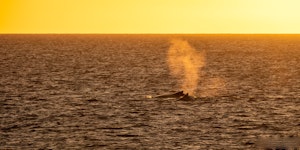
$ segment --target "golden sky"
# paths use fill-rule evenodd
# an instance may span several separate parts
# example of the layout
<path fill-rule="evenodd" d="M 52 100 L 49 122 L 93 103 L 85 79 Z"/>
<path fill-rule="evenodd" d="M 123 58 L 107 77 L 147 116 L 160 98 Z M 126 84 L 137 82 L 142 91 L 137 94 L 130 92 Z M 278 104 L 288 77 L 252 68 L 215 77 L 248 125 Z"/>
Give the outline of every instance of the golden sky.
<path fill-rule="evenodd" d="M 300 33 L 300 0 L 0 0 L 0 33 Z"/>

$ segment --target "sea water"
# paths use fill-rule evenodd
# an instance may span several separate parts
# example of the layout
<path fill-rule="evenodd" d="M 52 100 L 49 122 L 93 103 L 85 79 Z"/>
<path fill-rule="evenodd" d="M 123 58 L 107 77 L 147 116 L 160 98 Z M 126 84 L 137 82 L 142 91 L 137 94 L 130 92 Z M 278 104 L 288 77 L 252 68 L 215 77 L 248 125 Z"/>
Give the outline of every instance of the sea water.
<path fill-rule="evenodd" d="M 267 139 L 264 143 L 276 147 L 272 139 L 290 141 L 296 141 L 299 136 L 300 124 L 300 35 L 61 35 L 0 35 L 0 138 L 0 149 L 133 149 L 254 149 L 263 145 L 260 139 Z M 164 99 L 154 98 L 158 95 L 172 93 L 182 90 L 183 76 L 174 76 L 168 60 L 168 53 L 174 40 L 185 41 L 193 51 L 202 52 L 201 61 L 206 61 L 197 72 L 196 99 L 192 101 L 178 101 L 174 99 Z M 186 72 L 182 72 L 186 78 L 190 76 Z"/>

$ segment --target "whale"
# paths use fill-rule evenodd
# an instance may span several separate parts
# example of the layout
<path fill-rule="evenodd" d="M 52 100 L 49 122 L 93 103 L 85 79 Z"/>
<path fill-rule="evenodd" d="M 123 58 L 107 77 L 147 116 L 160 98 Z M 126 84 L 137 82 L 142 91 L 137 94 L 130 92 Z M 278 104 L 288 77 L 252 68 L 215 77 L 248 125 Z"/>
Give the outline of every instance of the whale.
<path fill-rule="evenodd" d="M 178 99 L 180 101 L 188 101 L 195 100 L 194 97 L 190 96 L 189 95 L 188 93 Z"/>
<path fill-rule="evenodd" d="M 184 91 L 181 91 L 171 94 L 157 96 L 157 98 L 179 98 L 185 95 L 183 92 Z"/>
<path fill-rule="evenodd" d="M 176 99 L 180 101 L 188 101 L 195 100 L 195 97 L 189 95 L 187 92 L 185 95 L 183 91 L 180 91 L 172 94 L 161 95 L 156 97 L 157 98 L 171 98 Z"/>

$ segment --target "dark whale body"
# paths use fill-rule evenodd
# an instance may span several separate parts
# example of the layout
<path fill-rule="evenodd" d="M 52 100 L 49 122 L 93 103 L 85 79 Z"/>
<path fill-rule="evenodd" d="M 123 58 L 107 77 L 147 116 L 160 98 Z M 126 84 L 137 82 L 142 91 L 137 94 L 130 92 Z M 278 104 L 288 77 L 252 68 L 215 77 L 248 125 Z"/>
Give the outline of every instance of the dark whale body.
<path fill-rule="evenodd" d="M 180 91 L 173 94 L 170 94 L 157 96 L 157 98 L 174 98 L 174 99 L 176 98 L 177 100 L 186 101 L 194 100 L 194 99 L 191 95 L 190 97 L 188 93 L 184 94 L 184 92 L 182 91 Z"/>
<path fill-rule="evenodd" d="M 177 100 L 186 101 L 194 100 L 194 99 L 191 95 L 190 97 L 188 93 L 186 94 L 179 99 Z"/>
<path fill-rule="evenodd" d="M 185 95 L 183 92 L 184 91 L 182 91 L 172 94 L 165 95 L 157 96 L 157 98 L 179 98 Z"/>

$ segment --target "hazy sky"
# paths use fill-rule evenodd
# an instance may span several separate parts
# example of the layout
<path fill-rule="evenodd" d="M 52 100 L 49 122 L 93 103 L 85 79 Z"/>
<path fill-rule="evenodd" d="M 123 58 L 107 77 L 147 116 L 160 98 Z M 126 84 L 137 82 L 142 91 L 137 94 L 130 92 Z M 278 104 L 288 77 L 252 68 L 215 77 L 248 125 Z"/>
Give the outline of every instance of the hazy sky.
<path fill-rule="evenodd" d="M 0 0 L 0 33 L 300 33 L 300 0 Z"/>

